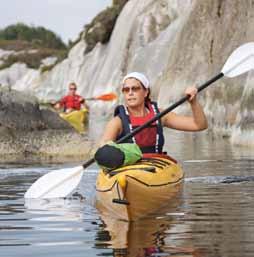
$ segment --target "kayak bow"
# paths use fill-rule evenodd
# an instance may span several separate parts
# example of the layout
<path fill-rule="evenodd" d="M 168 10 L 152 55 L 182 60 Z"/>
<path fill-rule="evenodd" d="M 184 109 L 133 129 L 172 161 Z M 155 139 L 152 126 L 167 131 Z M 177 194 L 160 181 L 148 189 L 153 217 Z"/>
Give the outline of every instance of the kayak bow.
<path fill-rule="evenodd" d="M 136 220 L 158 209 L 175 198 L 175 197 L 180 190 L 183 180 L 183 172 L 179 165 L 171 159 L 163 157 L 155 157 L 142 159 L 134 165 L 123 166 L 123 167 L 107 172 L 100 170 L 96 183 L 97 201 L 97 208 L 105 209 L 119 219 L 128 220 Z"/>
<path fill-rule="evenodd" d="M 88 117 L 88 110 L 85 108 L 84 108 L 80 110 L 76 110 L 69 113 L 60 113 L 60 117 L 66 121 L 72 126 L 79 132 L 84 132 L 86 123 L 87 123 Z"/>

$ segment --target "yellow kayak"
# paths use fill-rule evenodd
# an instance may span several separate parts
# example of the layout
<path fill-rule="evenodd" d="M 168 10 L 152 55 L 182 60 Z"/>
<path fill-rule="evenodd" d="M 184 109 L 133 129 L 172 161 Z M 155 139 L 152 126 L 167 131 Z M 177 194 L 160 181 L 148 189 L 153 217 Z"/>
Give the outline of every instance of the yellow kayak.
<path fill-rule="evenodd" d="M 60 117 L 67 121 L 71 125 L 79 132 L 84 132 L 86 123 L 87 123 L 88 115 L 88 110 L 85 108 L 83 108 L 83 109 L 70 112 L 71 113 L 60 113 Z"/>
<path fill-rule="evenodd" d="M 160 157 L 156 156 L 156 157 L 142 159 L 134 165 L 125 166 L 108 172 L 101 170 L 98 175 L 96 184 L 97 206 L 100 209 L 107 209 L 111 214 L 117 218 L 125 220 L 136 220 L 143 216 L 144 216 L 157 210 L 166 204 L 166 205 L 170 204 L 170 200 L 173 200 L 180 191 L 184 175 L 180 166 L 172 159 L 168 157 Z"/>

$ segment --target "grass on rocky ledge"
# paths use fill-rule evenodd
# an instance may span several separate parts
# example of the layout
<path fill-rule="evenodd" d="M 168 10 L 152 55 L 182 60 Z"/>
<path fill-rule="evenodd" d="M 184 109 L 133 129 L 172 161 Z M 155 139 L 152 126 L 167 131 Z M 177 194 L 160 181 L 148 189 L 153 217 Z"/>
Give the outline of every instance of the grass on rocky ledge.
<path fill-rule="evenodd" d="M 8 51 L 16 51 L 28 50 L 41 48 L 42 47 L 38 45 L 34 42 L 30 42 L 22 40 L 10 40 L 0 39 L 0 49 L 2 49 Z"/>
<path fill-rule="evenodd" d="M 15 54 L 11 54 L 5 59 L 3 64 L 1 65 L 0 66 L 0 70 L 8 68 L 13 64 L 16 63 L 24 63 L 30 68 L 37 69 L 39 68 L 41 64 L 41 60 L 42 60 L 48 57 L 53 57 L 53 56 L 57 57 L 57 63 L 61 61 L 67 57 L 68 51 L 67 49 L 60 49 L 62 50 L 47 48 L 40 47 L 33 43 L 25 42 L 27 41 L 11 40 L 0 40 L 0 48 L 2 49 L 11 51 L 11 50 L 15 51 Z M 50 65 L 46 66 L 42 72 L 49 70 L 53 68 L 55 64 L 54 65 Z"/>

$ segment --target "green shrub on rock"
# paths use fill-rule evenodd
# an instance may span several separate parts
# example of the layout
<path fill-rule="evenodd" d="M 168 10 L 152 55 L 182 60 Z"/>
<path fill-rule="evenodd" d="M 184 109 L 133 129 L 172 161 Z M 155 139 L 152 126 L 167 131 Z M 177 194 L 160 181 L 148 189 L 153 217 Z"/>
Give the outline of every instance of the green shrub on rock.
<path fill-rule="evenodd" d="M 4 29 L 0 30 L 0 40 L 17 40 L 22 41 L 31 42 L 33 46 L 41 47 L 42 46 L 47 48 L 60 49 L 66 49 L 66 47 L 62 40 L 53 32 L 44 28 L 45 27 L 38 27 L 28 26 L 22 23 L 16 23 L 18 24 L 11 25 L 7 27 Z"/>
<path fill-rule="evenodd" d="M 108 42 L 112 33 L 114 27 L 117 19 L 124 6 L 127 2 L 129 0 L 114 0 L 112 6 L 101 12 L 93 19 L 91 23 L 85 26 L 84 38 L 87 44 L 87 46 L 85 52 L 86 53 L 90 52 L 95 46 L 98 42 L 104 44 Z"/>

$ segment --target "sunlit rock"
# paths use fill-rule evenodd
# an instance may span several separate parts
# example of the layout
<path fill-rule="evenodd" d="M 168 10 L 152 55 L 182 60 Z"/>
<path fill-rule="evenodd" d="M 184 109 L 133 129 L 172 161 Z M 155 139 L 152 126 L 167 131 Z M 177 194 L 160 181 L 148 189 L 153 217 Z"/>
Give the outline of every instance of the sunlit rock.
<path fill-rule="evenodd" d="M 0 84 L 7 86 L 11 86 L 13 85 L 20 79 L 30 70 L 26 65 L 27 64 L 19 63 L 15 63 L 8 68 L 1 70 L 0 71 Z"/>
<path fill-rule="evenodd" d="M 10 55 L 15 53 L 15 51 L 11 50 L 5 50 L 0 48 L 0 60 L 6 60 Z"/>
<path fill-rule="evenodd" d="M 50 66 L 55 64 L 57 60 L 57 57 L 48 57 L 42 60 L 41 61 L 41 67 L 46 66 Z"/>

